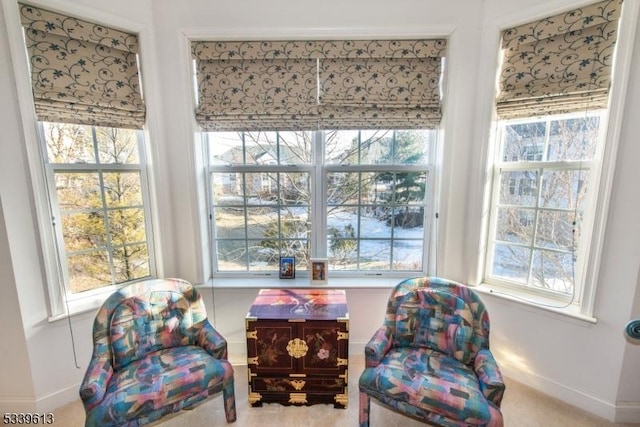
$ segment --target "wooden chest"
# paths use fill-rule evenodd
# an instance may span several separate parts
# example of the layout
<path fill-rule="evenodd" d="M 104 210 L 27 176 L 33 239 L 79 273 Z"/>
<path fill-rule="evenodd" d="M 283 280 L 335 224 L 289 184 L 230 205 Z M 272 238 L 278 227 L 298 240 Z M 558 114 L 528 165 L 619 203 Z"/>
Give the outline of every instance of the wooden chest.
<path fill-rule="evenodd" d="M 308 405 L 318 403 L 333 403 L 336 408 L 346 408 L 348 397 L 347 383 L 348 377 L 348 311 L 345 291 L 330 289 L 262 289 L 258 294 L 246 317 L 249 393 L 249 402 L 253 407 L 272 402 L 288 405 Z"/>

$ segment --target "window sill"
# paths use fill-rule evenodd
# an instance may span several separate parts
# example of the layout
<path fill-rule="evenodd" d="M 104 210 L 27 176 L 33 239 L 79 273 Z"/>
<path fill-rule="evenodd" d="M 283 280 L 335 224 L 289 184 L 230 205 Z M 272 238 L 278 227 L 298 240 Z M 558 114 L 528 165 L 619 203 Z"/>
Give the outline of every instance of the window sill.
<path fill-rule="evenodd" d="M 547 313 L 557 315 L 566 319 L 572 319 L 593 324 L 597 323 L 597 318 L 581 313 L 580 308 L 577 304 L 566 304 L 560 301 L 545 297 L 523 292 L 519 292 L 511 288 L 507 289 L 503 287 L 485 283 L 479 285 L 472 288 L 482 295 L 488 295 L 493 296 L 509 303 L 513 303 L 533 309 L 541 310 Z"/>
<path fill-rule="evenodd" d="M 74 317 L 83 315 L 88 313 L 94 316 L 103 303 L 111 294 L 118 289 L 114 287 L 109 287 L 103 291 L 84 297 L 71 300 L 66 303 L 66 307 L 68 311 L 61 313 L 49 316 L 48 321 L 50 322 L 54 322 L 66 319 L 69 317 Z"/>
<path fill-rule="evenodd" d="M 303 277 L 292 279 L 280 279 L 276 277 L 246 278 L 241 278 L 219 277 L 210 279 L 205 283 L 199 286 L 203 288 L 224 289 L 232 288 L 237 289 L 285 288 L 327 288 L 331 289 L 340 288 L 374 288 L 391 289 L 406 277 L 366 277 L 330 277 L 326 284 L 311 284 L 309 277 Z"/>

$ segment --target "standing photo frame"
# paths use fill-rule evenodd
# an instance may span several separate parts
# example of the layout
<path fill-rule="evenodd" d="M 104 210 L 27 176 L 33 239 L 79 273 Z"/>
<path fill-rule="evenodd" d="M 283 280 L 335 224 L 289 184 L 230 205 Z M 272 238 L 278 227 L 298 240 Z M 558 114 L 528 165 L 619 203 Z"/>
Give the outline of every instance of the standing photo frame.
<path fill-rule="evenodd" d="M 279 268 L 279 279 L 295 279 L 295 257 L 280 257 Z"/>
<path fill-rule="evenodd" d="M 328 267 L 328 258 L 310 258 L 309 273 L 310 281 L 312 285 L 319 285 L 327 283 Z"/>

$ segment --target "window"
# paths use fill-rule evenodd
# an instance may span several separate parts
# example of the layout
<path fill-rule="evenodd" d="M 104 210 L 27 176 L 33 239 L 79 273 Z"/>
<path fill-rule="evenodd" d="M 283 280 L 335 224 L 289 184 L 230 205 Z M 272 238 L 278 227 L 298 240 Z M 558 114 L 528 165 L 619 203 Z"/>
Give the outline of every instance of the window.
<path fill-rule="evenodd" d="M 145 176 L 142 132 L 133 130 L 58 123 L 40 122 L 43 148 L 46 155 L 46 177 L 50 190 L 56 241 L 61 242 L 59 255 L 63 266 L 62 273 L 70 297 L 87 291 L 150 276 L 151 272 L 147 185 Z"/>
<path fill-rule="evenodd" d="M 593 181 L 594 157 L 598 144 L 602 140 L 601 115 L 593 113 L 588 115 L 557 115 L 535 120 L 514 120 L 501 122 L 499 126 L 500 147 L 496 156 L 505 160 L 495 163 L 494 188 L 494 205 L 490 254 L 487 267 L 487 279 L 519 284 L 527 287 L 553 292 L 570 298 L 576 291 L 576 278 L 580 275 L 575 267 L 579 244 L 589 242 L 588 232 L 583 234 L 583 223 L 585 212 L 591 207 L 587 204 L 588 184 Z"/>
<path fill-rule="evenodd" d="M 491 163 L 493 183 L 484 281 L 490 284 L 505 286 L 508 294 L 517 297 L 523 293 L 534 295 L 540 304 L 590 315 L 593 305 L 594 286 L 591 273 L 597 270 L 587 262 L 598 249 L 590 247 L 592 239 L 599 241 L 601 232 L 595 215 L 604 202 L 600 184 L 605 148 L 613 65 L 615 61 L 619 19 L 622 11 L 622 0 L 604 0 L 502 31 L 501 62 L 497 83 L 495 130 Z M 538 299 L 551 300 L 548 304 Z"/>
<path fill-rule="evenodd" d="M 421 272 L 425 270 L 425 217 L 433 194 L 429 190 L 430 158 L 436 131 L 415 130 L 339 131 L 308 132 L 208 132 L 204 141 L 208 150 L 213 260 L 216 273 L 234 273 L 277 274 L 279 256 L 295 257 L 298 270 L 305 271 L 310 256 L 328 256 L 330 270 L 345 272 L 385 273 L 392 272 Z"/>
<path fill-rule="evenodd" d="M 137 35 L 30 5 L 18 4 L 29 63 L 29 74 L 38 130 L 37 136 L 27 133 L 29 144 L 39 145 L 38 166 L 33 168 L 34 181 L 50 293 L 51 315 L 55 317 L 69 311 L 71 306 L 62 302 L 78 302 L 71 308 L 84 308 L 99 302 L 101 292 L 114 290 L 112 286 L 155 275 L 144 137 L 142 130 L 145 124 L 146 112 L 138 70 L 139 50 Z M 46 183 L 46 189 L 40 188 L 40 182 Z"/>
<path fill-rule="evenodd" d="M 333 273 L 376 275 L 426 271 L 425 219 L 434 196 L 431 187 L 434 144 L 442 114 L 442 78 L 447 39 L 394 40 L 192 41 L 196 102 L 195 117 L 205 135 L 207 165 L 214 274 L 276 274 L 279 256 L 296 257 L 298 269 L 305 270 L 310 257 L 328 258 Z"/>

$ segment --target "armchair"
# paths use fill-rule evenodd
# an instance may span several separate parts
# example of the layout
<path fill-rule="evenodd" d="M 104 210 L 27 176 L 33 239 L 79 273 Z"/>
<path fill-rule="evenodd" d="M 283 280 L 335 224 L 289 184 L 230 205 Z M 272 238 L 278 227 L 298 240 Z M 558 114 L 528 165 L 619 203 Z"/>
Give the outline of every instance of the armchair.
<path fill-rule="evenodd" d="M 504 426 L 500 407 L 505 387 L 499 368 L 489 348 L 489 316 L 477 294 L 468 287 L 436 277 L 422 277 L 404 280 L 395 287 L 389 299 L 384 322 L 365 347 L 365 368 L 359 379 L 359 427 L 368 427 L 370 402 L 371 397 L 390 409 L 433 425 L 448 426 Z"/>
<path fill-rule="evenodd" d="M 93 354 L 80 389 L 80 396 L 86 412 L 85 427 L 138 426 L 152 422 L 167 414 L 195 405 L 209 396 L 222 391 L 227 422 L 236 420 L 233 369 L 227 358 L 227 345 L 225 339 L 209 324 L 202 299 L 190 283 L 176 279 L 156 279 L 143 281 L 124 287 L 110 296 L 98 311 L 93 326 Z"/>

